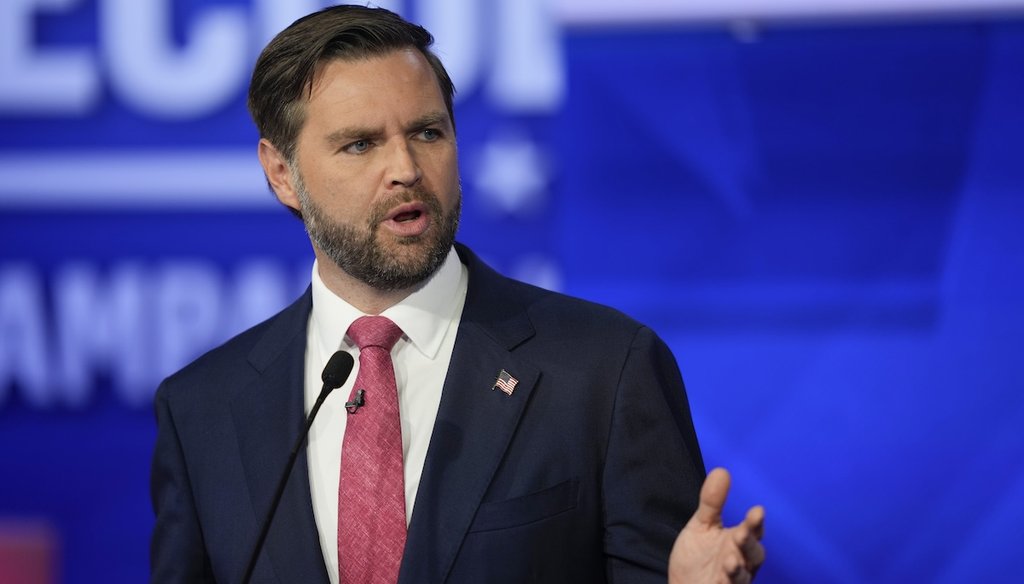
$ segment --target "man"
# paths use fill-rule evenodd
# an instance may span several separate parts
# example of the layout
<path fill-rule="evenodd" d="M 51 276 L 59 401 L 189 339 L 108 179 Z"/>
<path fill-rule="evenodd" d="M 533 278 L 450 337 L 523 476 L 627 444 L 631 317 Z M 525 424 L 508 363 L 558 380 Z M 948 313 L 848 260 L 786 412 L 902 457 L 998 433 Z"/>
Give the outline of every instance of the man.
<path fill-rule="evenodd" d="M 299 20 L 271 41 L 255 65 L 248 105 L 260 132 L 259 159 L 277 199 L 303 219 L 316 256 L 309 289 L 294 305 L 197 360 L 161 384 L 156 400 L 159 429 L 153 466 L 152 493 L 157 519 L 152 542 L 153 582 L 238 582 L 242 577 L 285 459 L 320 391 L 320 373 L 335 350 L 353 353 L 360 365 L 323 405 L 284 493 L 253 575 L 253 582 L 665 582 L 670 549 L 674 581 L 748 581 L 762 560 L 759 509 L 738 527 L 724 530 L 719 519 L 728 481 L 714 472 L 698 497 L 705 472 L 677 366 L 667 347 L 650 330 L 612 310 L 514 282 L 492 271 L 463 246 L 454 244 L 461 202 L 450 78 L 429 48 L 430 33 L 385 10 L 338 5 Z"/>

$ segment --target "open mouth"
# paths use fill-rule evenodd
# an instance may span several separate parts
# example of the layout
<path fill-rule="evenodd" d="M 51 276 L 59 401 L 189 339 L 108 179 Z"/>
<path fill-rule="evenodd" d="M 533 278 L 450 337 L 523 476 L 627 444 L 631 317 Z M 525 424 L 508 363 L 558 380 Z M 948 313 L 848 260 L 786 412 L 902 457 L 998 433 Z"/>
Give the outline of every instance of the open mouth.
<path fill-rule="evenodd" d="M 421 235 L 427 231 L 431 223 L 431 219 L 428 207 L 423 202 L 415 202 L 402 204 L 392 209 L 382 225 L 396 235 L 406 237 L 413 237 Z"/>
<path fill-rule="evenodd" d="M 395 222 L 402 223 L 416 220 L 423 214 L 421 210 L 416 209 L 416 210 L 403 211 L 395 215 L 393 219 Z"/>

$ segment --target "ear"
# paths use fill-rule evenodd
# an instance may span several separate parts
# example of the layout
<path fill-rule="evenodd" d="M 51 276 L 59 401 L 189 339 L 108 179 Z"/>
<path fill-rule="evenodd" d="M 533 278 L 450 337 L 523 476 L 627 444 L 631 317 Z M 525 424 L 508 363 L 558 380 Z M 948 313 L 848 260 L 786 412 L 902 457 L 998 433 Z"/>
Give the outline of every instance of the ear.
<path fill-rule="evenodd" d="M 258 151 L 258 158 L 270 185 L 279 201 L 284 205 L 296 210 L 300 210 L 300 205 L 293 180 L 291 170 L 286 159 L 274 145 L 264 138 L 259 140 Z"/>

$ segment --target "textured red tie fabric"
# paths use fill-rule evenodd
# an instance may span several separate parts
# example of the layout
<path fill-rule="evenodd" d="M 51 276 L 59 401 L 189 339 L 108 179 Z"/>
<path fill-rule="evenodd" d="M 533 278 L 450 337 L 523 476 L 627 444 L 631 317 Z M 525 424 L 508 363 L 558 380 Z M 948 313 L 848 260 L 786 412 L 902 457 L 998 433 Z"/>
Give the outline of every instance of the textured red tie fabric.
<path fill-rule="evenodd" d="M 362 407 L 350 408 L 343 441 L 338 508 L 338 550 L 340 583 L 345 584 L 392 584 L 396 582 L 406 539 L 406 517 L 401 428 L 396 383 L 390 350 L 402 334 L 401 329 L 385 316 L 365 316 L 354 321 L 348 331 L 349 337 L 360 347 L 359 370 L 349 402 L 358 400 L 358 390 L 364 391 Z"/>

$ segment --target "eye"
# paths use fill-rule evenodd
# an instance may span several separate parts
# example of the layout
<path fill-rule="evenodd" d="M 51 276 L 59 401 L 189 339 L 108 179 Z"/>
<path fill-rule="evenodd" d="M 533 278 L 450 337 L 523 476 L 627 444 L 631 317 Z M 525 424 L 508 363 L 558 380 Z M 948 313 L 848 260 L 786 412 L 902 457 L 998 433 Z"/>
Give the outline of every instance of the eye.
<path fill-rule="evenodd" d="M 439 130 L 432 128 L 428 128 L 421 131 L 420 135 L 423 140 L 427 142 L 432 142 L 438 140 L 443 136 Z"/>
<path fill-rule="evenodd" d="M 344 147 L 344 151 L 354 154 L 358 154 L 366 152 L 371 146 L 371 142 L 367 140 L 357 140 Z"/>

